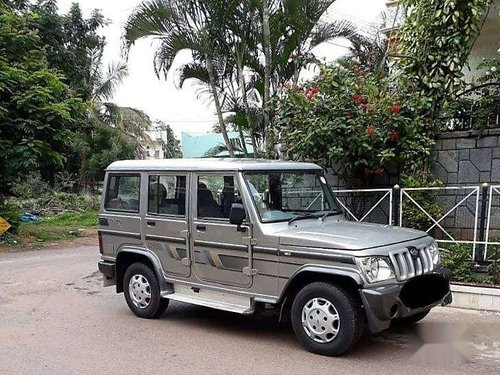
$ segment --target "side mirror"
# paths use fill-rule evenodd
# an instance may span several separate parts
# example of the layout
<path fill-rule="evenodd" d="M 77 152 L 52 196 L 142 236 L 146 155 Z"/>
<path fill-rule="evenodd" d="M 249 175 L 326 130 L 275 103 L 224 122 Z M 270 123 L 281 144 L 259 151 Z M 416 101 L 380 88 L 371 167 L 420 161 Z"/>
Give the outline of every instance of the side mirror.
<path fill-rule="evenodd" d="M 230 210 L 229 220 L 231 224 L 239 226 L 238 227 L 238 228 L 241 226 L 246 216 L 246 213 L 243 204 L 239 203 L 233 203 Z"/>

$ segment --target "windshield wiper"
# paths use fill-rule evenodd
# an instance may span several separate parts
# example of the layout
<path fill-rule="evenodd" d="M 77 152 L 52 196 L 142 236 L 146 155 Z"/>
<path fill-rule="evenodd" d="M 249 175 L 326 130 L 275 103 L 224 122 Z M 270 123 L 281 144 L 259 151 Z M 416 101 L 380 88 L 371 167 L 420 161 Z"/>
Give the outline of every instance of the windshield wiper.
<path fill-rule="evenodd" d="M 331 215 L 337 215 L 341 213 L 340 211 L 336 210 L 330 210 L 328 211 L 320 217 L 321 221 L 324 221 L 325 218 Z"/>
<path fill-rule="evenodd" d="M 289 225 L 295 221 L 298 220 L 310 218 L 318 218 L 318 216 L 312 213 L 302 213 L 296 215 L 287 221 Z"/>

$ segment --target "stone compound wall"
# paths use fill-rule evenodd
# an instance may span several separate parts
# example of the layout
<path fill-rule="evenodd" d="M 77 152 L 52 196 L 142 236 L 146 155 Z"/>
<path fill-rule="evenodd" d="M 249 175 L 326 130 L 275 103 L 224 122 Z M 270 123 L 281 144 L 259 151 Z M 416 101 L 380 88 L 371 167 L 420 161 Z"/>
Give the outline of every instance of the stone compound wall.
<path fill-rule="evenodd" d="M 446 186 L 478 186 L 484 183 L 495 185 L 500 185 L 500 129 L 491 129 L 483 132 L 473 131 L 450 132 L 441 134 L 437 140 L 433 154 L 435 161 L 433 172 L 435 176 L 444 182 Z M 461 239 L 473 239 L 475 211 L 475 195 L 473 195 L 444 220 L 445 228 L 451 228 L 454 235 Z M 438 201 L 442 207 L 450 208 L 459 203 L 472 190 L 450 190 L 440 194 Z M 500 236 L 500 195 L 495 192 L 490 198 L 492 199 L 491 226 L 490 236 L 495 237 Z M 479 216 L 478 231 L 480 226 L 480 219 L 482 204 L 482 188 L 479 203 Z"/>
<path fill-rule="evenodd" d="M 466 131 L 442 133 L 437 139 L 433 155 L 435 162 L 433 170 L 434 175 L 450 187 L 477 187 L 484 183 L 495 185 L 500 185 L 500 129 L 491 129 L 482 132 L 474 131 Z M 473 240 L 476 206 L 476 195 L 474 194 L 448 215 L 441 223 L 455 238 L 465 240 Z M 359 219 L 384 193 L 337 193 L 338 197 L 348 205 Z M 440 191 L 437 201 L 444 214 L 474 190 L 468 189 L 457 189 Z M 492 197 L 491 226 L 490 237 L 500 237 L 500 194 L 494 193 Z M 366 220 L 371 222 L 387 223 L 388 202 L 386 199 Z M 345 189 L 344 183 L 335 176 L 335 172 L 328 171 L 327 178 L 333 189 Z M 391 180 L 373 181 L 378 186 L 391 187 L 398 183 L 397 179 Z M 478 213 L 478 236 L 481 222 L 480 218 L 482 205 L 482 188 L 480 194 Z M 438 228 L 433 234 L 441 239 L 449 239 Z M 395 194 L 394 203 L 398 198 L 398 194 Z"/>
<path fill-rule="evenodd" d="M 450 132 L 441 134 L 437 140 L 434 155 L 436 162 L 434 169 L 435 176 L 441 180 L 447 185 L 477 185 L 485 182 L 495 184 L 500 184 L 500 129 L 493 129 L 484 131 L 482 135 L 477 131 L 472 131 Z"/>

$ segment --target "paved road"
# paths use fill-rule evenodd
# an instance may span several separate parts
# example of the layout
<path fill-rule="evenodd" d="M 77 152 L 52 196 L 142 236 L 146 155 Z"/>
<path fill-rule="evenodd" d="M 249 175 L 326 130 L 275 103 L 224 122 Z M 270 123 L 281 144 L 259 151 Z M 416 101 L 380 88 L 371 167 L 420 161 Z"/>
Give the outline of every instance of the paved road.
<path fill-rule="evenodd" d="M 95 265 L 99 257 L 96 247 L 86 247 L 0 255 L 0 374 L 239 374 L 380 374 L 492 374 L 500 372 L 500 315 L 445 308 L 435 309 L 420 327 L 426 329 L 425 342 L 433 341 L 431 337 L 438 331 L 443 331 L 452 339 L 459 337 L 463 327 L 469 327 L 465 337 L 468 342 L 453 346 L 436 343 L 421 346 L 422 341 L 415 331 L 395 329 L 380 335 L 364 337 L 357 350 L 341 358 L 322 357 L 306 352 L 299 347 L 289 327 L 277 324 L 275 318 L 262 316 L 249 318 L 190 305 L 172 303 L 164 316 L 158 320 L 141 320 L 132 315 L 126 306 L 122 295 L 115 295 L 113 288 L 103 288 Z"/>

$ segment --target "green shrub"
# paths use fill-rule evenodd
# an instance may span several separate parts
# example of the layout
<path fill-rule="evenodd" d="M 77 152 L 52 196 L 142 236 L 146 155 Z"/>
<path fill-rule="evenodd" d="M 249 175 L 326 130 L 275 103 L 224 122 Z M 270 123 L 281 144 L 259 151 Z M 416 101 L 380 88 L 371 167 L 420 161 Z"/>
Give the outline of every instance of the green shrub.
<path fill-rule="evenodd" d="M 491 284 L 495 284 L 496 285 L 500 284 L 500 262 L 499 262 L 495 260 L 494 262 L 489 265 L 487 269 L 488 275 L 488 280 Z"/>
<path fill-rule="evenodd" d="M 18 207 L 21 212 L 30 212 L 39 213 L 43 215 L 51 215 L 51 214 L 63 211 L 75 211 L 79 212 L 92 211 L 96 211 L 99 209 L 100 197 L 93 195 L 84 195 L 56 192 L 52 192 L 51 194 L 45 195 L 38 198 L 24 199 L 10 197 L 7 201 Z"/>
<path fill-rule="evenodd" d="M 18 178 L 12 183 L 11 188 L 12 193 L 21 200 L 25 200 L 29 199 L 38 198 L 49 195 L 53 192 L 48 183 L 41 178 L 40 173 L 34 173 L 21 177 L 23 178 Z"/>
<path fill-rule="evenodd" d="M 432 220 L 419 208 L 411 201 L 406 196 L 403 205 L 403 210 L 404 214 L 403 221 L 403 226 L 420 230 L 427 231 L 433 224 Z M 437 218 L 441 217 L 443 213 L 441 208 L 436 202 L 439 191 L 437 190 L 426 190 L 424 191 L 411 191 L 411 197 L 432 217 Z M 441 181 L 435 178 L 431 174 L 424 172 L 420 172 L 414 175 L 406 176 L 402 176 L 402 183 L 403 187 L 408 188 L 433 187 L 439 187 L 443 185 Z"/>
<path fill-rule="evenodd" d="M 463 244 L 451 244 L 445 246 L 446 248 L 442 249 L 442 262 L 444 266 L 451 270 L 452 274 L 452 280 L 462 282 L 476 282 L 477 279 L 473 272 L 473 262 L 470 256 L 470 250 L 468 246 Z"/>

